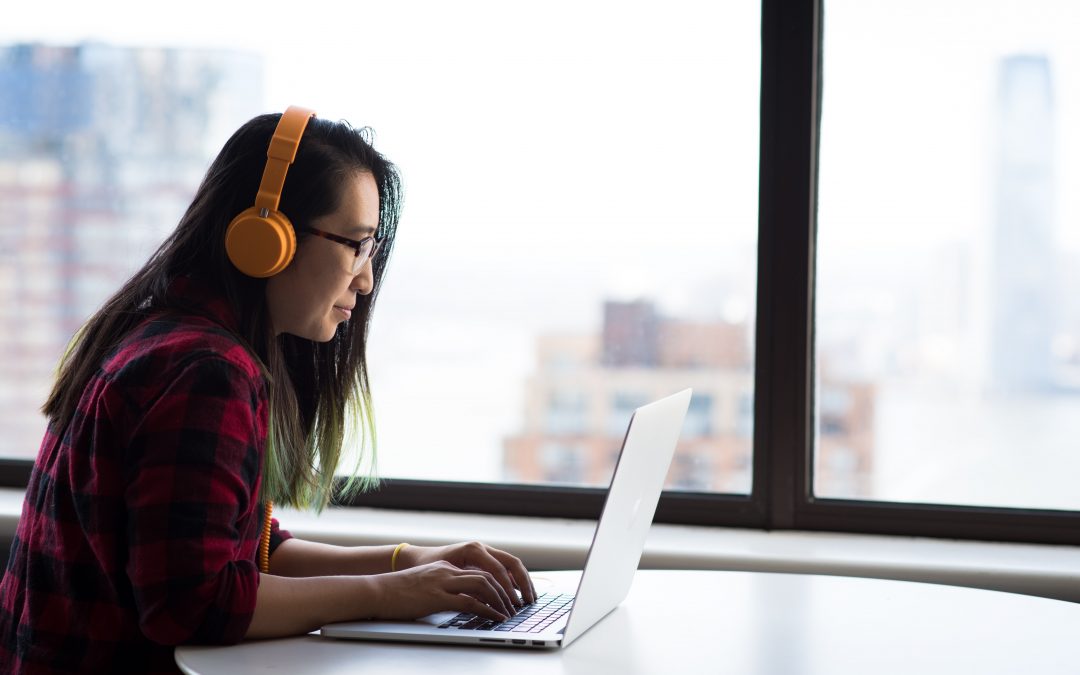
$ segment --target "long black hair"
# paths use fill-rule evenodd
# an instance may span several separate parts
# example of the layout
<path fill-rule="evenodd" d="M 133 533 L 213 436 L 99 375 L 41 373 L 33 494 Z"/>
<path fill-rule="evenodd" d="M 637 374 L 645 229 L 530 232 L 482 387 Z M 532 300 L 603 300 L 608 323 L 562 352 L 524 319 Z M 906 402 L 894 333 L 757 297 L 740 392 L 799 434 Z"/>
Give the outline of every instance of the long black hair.
<path fill-rule="evenodd" d="M 376 445 L 366 354 L 370 321 L 392 249 L 401 207 L 401 185 L 397 168 L 371 146 L 371 130 L 315 117 L 309 121 L 286 179 L 278 209 L 300 230 L 315 219 L 338 210 L 345 185 L 360 171 L 373 174 L 380 196 L 377 237 L 383 242 L 372 263 L 374 283 L 370 294 L 358 295 L 353 320 L 341 323 L 331 341 L 320 343 L 286 334 L 275 336 L 266 301 L 266 280 L 245 276 L 226 259 L 225 229 L 234 216 L 253 204 L 266 161 L 267 148 L 281 114 L 255 116 L 234 133 L 211 164 L 190 205 L 173 232 L 139 270 L 77 332 L 60 363 L 57 380 L 42 410 L 59 433 L 74 416 L 82 392 L 107 355 L 146 317 L 178 306 L 167 290 L 176 277 L 190 277 L 220 291 L 237 317 L 239 338 L 262 366 L 268 380 L 270 420 L 263 481 L 263 497 L 294 506 L 323 508 L 332 496 L 335 474 L 346 437 L 357 431 L 361 436 L 356 466 L 345 492 L 368 487 L 374 482 L 373 472 L 357 477 L 365 453 L 373 466 Z"/>

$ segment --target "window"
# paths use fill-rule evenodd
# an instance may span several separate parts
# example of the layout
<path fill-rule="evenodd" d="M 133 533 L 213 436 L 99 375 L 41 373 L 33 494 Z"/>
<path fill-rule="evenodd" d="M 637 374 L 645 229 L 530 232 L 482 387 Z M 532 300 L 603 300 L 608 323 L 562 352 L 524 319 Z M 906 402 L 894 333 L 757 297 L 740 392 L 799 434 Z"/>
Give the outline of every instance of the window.
<path fill-rule="evenodd" d="M 1080 12 L 1072 2 L 1048 2 L 965 2 L 829 0 L 826 6 L 818 232 L 817 315 L 818 437 L 814 493 L 824 497 L 1078 510 L 1080 498 L 1073 479 L 1080 471 L 1076 440 L 1080 435 L 1080 304 L 1075 299 L 1080 288 L 1080 199 L 1071 187 L 1080 184 L 1080 97 L 1080 45 L 1075 34 Z"/>
<path fill-rule="evenodd" d="M 381 506 L 595 518 L 618 450 L 620 426 L 638 403 L 691 385 L 696 394 L 657 515 L 668 522 L 1080 543 L 1076 498 L 1059 487 L 1069 474 L 1080 356 L 1075 264 L 1076 179 L 1077 53 L 1065 29 L 1078 23 L 1071 2 L 996 3 L 826 0 L 639 4 L 373 3 L 336 8 L 337 20 L 251 15 L 199 2 L 188 9 L 194 25 L 139 20 L 149 6 L 116 2 L 54 14 L 26 7 L 18 25 L 0 25 L 0 85 L 7 95 L 0 102 L 0 416 L 0 458 L 32 458 L 42 431 L 38 407 L 57 357 L 71 332 L 175 223 L 208 161 L 234 127 L 255 113 L 299 103 L 377 130 L 377 146 L 404 169 L 407 195 L 400 239 L 372 330 L 371 359 L 385 488 L 356 502 Z M 0 480 L 26 483 L 27 459 L 0 459 Z"/>
<path fill-rule="evenodd" d="M 3 413 L 26 424 L 3 440 L 0 455 L 33 457 L 44 424 L 35 411 L 48 387 L 56 360 L 73 331 L 175 224 L 209 160 L 234 128 L 254 114 L 296 103 L 375 129 L 377 147 L 402 167 L 407 197 L 398 242 L 373 326 L 369 360 L 379 428 L 381 476 L 417 479 L 547 482 L 545 447 L 579 448 L 585 484 L 602 484 L 610 476 L 609 423 L 627 411 L 611 406 L 617 389 L 642 393 L 641 404 L 698 383 L 751 395 L 756 230 L 759 4 L 749 1 L 712 8 L 691 2 L 645 5 L 557 2 L 535 7 L 483 1 L 460 7 L 434 2 L 341 7 L 340 22 L 303 14 L 289 20 L 214 5 L 212 11 L 185 10 L 197 26 L 155 24 L 154 34 L 139 34 L 74 13 L 39 19 L 35 29 L 5 28 L 2 75 L 15 93 L 0 116 L 0 125 L 16 141 L 8 152 L 9 186 L 25 209 L 39 209 L 27 231 L 21 214 L 9 213 L 11 281 L 3 288 L 7 342 L 3 347 L 5 395 L 19 399 Z M 713 451 L 750 453 L 750 437 L 728 444 L 718 428 Z M 116 0 L 94 14 L 127 15 L 138 7 Z M 732 64 L 715 87 L 716 63 Z M 46 266 L 26 254 L 56 255 Z M 60 284 L 30 293 L 23 284 Z M 58 236 L 65 250 L 49 251 Z"/>

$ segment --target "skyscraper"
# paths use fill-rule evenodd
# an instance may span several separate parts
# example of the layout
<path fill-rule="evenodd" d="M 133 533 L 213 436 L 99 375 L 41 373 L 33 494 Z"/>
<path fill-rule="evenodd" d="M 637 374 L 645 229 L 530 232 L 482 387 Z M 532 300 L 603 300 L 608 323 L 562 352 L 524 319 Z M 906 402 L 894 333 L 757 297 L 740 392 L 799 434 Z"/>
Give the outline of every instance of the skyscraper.
<path fill-rule="evenodd" d="M 1053 381 L 1051 345 L 1054 328 L 1055 255 L 1054 242 L 1054 109 L 1050 66 L 1046 56 L 1021 55 L 1005 58 L 1000 64 L 997 106 L 997 128 L 998 148 L 995 191 L 996 209 L 992 240 L 991 322 L 990 369 L 994 387 L 1004 391 L 1029 391 L 1049 387 Z"/>
<path fill-rule="evenodd" d="M 262 98 L 261 61 L 254 55 L 223 51 L 117 47 L 95 44 L 64 46 L 21 44 L 0 48 L 0 246 L 0 428 L 0 456 L 34 457 L 45 424 L 38 410 L 51 384 L 56 361 L 75 330 L 141 263 L 179 220 L 211 157 L 238 124 L 260 111 Z"/>

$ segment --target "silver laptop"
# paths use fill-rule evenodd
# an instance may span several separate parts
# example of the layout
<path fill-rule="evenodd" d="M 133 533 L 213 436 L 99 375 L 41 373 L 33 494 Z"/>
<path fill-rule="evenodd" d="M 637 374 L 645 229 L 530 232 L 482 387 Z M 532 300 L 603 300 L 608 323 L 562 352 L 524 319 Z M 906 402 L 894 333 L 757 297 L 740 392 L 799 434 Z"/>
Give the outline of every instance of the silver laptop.
<path fill-rule="evenodd" d="M 437 613 L 415 621 L 403 622 L 365 621 L 336 623 L 322 627 L 321 635 L 333 638 L 392 641 L 455 643 L 491 646 L 531 648 L 560 648 L 568 645 L 613 610 L 626 597 L 643 551 L 644 544 L 676 446 L 692 392 L 688 389 L 636 409 L 630 420 L 599 522 L 576 590 L 541 593 L 537 601 L 506 621 L 501 623 L 454 611 Z"/>

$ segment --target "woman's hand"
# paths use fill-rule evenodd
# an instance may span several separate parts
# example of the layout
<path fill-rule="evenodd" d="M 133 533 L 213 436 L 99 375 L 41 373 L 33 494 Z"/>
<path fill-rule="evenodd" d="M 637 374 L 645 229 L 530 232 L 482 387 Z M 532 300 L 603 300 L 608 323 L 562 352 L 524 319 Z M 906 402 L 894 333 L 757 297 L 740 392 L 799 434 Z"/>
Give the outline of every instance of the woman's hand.
<path fill-rule="evenodd" d="M 368 578 L 377 581 L 376 618 L 400 620 L 415 619 L 435 612 L 451 610 L 471 613 L 497 621 L 504 621 L 515 613 L 509 597 L 490 573 L 477 569 L 463 569 L 443 560 L 417 565 L 400 571 Z"/>
<path fill-rule="evenodd" d="M 508 603 L 518 606 L 536 601 L 536 594 L 532 582 L 524 565 L 518 557 L 476 541 L 438 547 L 408 546 L 401 550 L 397 558 L 399 569 L 445 561 L 462 570 L 470 570 L 483 571 L 493 578 Z M 519 600 L 515 589 L 519 591 L 524 603 Z"/>

